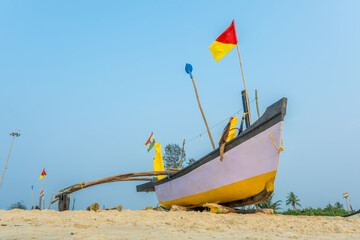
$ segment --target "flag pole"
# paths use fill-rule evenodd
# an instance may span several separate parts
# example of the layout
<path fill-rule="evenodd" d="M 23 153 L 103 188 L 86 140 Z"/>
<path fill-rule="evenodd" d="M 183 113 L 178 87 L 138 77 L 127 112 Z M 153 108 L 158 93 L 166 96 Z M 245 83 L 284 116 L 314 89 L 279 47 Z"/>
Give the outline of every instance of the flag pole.
<path fill-rule="evenodd" d="M 348 212 L 350 213 L 348 203 L 348 201 L 347 196 L 345 199 L 347 207 Z"/>
<path fill-rule="evenodd" d="M 242 75 L 244 87 L 245 93 L 246 102 L 248 106 L 248 114 L 247 116 L 249 120 L 249 125 L 251 125 L 251 124 L 250 107 L 248 97 L 246 85 L 244 74 L 241 58 L 240 53 L 239 47 L 237 42 L 236 47 L 237 45 L 237 47 L 239 59 Z"/>
<path fill-rule="evenodd" d="M 40 195 L 39 200 L 39 208 L 41 211 L 41 205 L 42 199 L 42 195 Z"/>
<path fill-rule="evenodd" d="M 198 103 L 200 110 L 206 126 L 209 137 L 210 138 L 213 149 L 214 150 L 215 150 L 215 146 L 213 141 L 211 133 L 206 120 L 199 98 L 196 86 L 192 73 L 192 66 L 190 64 L 186 64 L 185 69 L 185 71 L 189 74 L 193 84 L 194 88 Z"/>
<path fill-rule="evenodd" d="M 39 209 L 41 209 L 42 201 L 42 194 L 40 194 L 39 205 Z M 43 191 L 44 180 L 44 176 L 42 179 L 42 182 L 41 191 Z"/>
<path fill-rule="evenodd" d="M 351 212 L 353 212 L 353 209 L 351 204 L 350 197 L 348 195 L 348 199 Z"/>

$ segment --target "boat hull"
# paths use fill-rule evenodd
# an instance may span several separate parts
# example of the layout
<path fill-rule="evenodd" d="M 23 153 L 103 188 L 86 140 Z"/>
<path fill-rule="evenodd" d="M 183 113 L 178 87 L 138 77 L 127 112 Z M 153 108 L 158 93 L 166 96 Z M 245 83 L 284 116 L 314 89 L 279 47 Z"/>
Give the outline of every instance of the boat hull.
<path fill-rule="evenodd" d="M 283 126 L 283 121 L 286 110 L 286 99 L 284 98 L 267 108 L 263 116 L 248 129 L 231 141 L 226 143 L 223 160 L 220 162 L 220 154 L 218 148 L 193 164 L 170 176 L 154 183 L 155 191 L 160 204 L 163 208 L 170 209 L 172 205 L 177 205 L 189 207 L 194 207 L 201 206 L 206 203 L 218 203 L 234 207 L 248 205 L 261 202 L 269 198 L 274 190 L 274 183 L 278 167 L 279 157 L 279 153 L 277 149 L 281 144 L 281 138 Z"/>

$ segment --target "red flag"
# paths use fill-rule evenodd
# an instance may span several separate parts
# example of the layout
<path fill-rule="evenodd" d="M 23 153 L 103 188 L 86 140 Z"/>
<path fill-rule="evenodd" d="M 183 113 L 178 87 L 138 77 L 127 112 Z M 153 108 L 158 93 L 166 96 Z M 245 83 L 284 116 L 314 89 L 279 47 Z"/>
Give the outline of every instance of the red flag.
<path fill-rule="evenodd" d="M 234 20 L 233 20 L 230 26 L 217 38 L 213 44 L 209 47 L 212 54 L 215 59 L 216 63 L 218 61 L 234 48 L 238 42 L 237 36 L 236 33 L 235 24 Z"/>
<path fill-rule="evenodd" d="M 46 176 L 47 176 L 45 170 L 45 168 L 44 168 L 39 179 L 39 180 Z"/>

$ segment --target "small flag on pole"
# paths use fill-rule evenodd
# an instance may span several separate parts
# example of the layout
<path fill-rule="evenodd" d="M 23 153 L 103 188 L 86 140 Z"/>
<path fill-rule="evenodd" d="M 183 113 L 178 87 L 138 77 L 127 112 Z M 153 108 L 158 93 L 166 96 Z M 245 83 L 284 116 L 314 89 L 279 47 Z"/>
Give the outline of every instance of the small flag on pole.
<path fill-rule="evenodd" d="M 153 132 L 152 132 L 150 137 L 145 144 L 147 148 L 148 153 L 153 147 L 155 143 L 155 141 L 154 137 Z"/>
<path fill-rule="evenodd" d="M 348 192 L 344 193 L 343 196 L 342 194 L 343 198 L 348 198 Z"/>
<path fill-rule="evenodd" d="M 43 177 L 47 176 L 45 170 L 45 168 L 44 168 L 39 179 L 40 181 Z"/>
<path fill-rule="evenodd" d="M 217 62 L 222 58 L 234 48 L 238 42 L 236 32 L 234 19 L 231 24 L 215 41 L 209 48 L 216 62 Z"/>
<path fill-rule="evenodd" d="M 44 196 L 44 192 L 45 191 L 41 190 L 40 195 L 42 198 Z"/>
<path fill-rule="evenodd" d="M 33 189 L 33 184 L 31 187 L 32 191 Z"/>

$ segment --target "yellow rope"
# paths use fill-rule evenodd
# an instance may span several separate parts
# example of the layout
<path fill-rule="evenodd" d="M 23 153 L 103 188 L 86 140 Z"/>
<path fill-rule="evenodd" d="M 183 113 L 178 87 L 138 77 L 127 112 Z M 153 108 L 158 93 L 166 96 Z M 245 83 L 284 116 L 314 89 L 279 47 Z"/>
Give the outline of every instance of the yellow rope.
<path fill-rule="evenodd" d="M 270 136 L 274 145 L 274 146 L 278 152 L 279 153 L 283 151 L 284 151 L 283 141 L 281 138 L 281 147 L 279 148 L 278 149 L 273 138 L 272 133 Z"/>
<path fill-rule="evenodd" d="M 84 184 L 80 183 L 81 189 L 83 189 L 83 185 Z"/>

